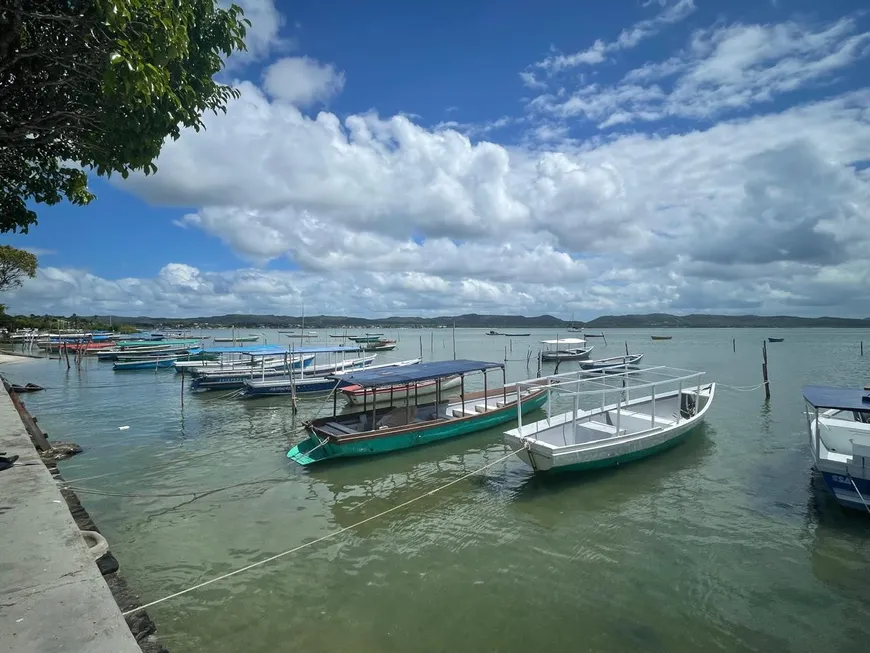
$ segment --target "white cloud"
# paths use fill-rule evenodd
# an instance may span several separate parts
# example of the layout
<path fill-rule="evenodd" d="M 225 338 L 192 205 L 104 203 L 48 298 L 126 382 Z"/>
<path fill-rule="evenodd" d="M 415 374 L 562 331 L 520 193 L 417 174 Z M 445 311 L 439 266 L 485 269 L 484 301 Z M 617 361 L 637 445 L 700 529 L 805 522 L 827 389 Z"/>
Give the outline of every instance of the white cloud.
<path fill-rule="evenodd" d="M 813 85 L 828 84 L 836 80 L 832 76 L 870 54 L 870 32 L 859 32 L 853 19 L 843 18 L 831 24 L 816 28 L 794 22 L 766 25 L 731 25 L 695 31 L 683 52 L 659 62 L 650 62 L 627 73 L 621 82 L 609 86 L 590 84 L 559 94 L 545 94 L 533 99 L 529 106 L 534 111 L 563 118 L 582 117 L 596 122 L 601 129 L 632 122 L 657 121 L 674 117 L 709 120 L 726 112 L 745 111 L 756 105 L 768 103 L 787 93 Z M 661 83 L 673 79 L 667 86 Z"/>
<path fill-rule="evenodd" d="M 275 6 L 274 0 L 235 0 L 235 4 L 239 5 L 244 10 L 244 17 L 250 21 L 251 25 L 247 29 L 245 39 L 246 51 L 235 53 L 227 60 L 227 67 L 231 70 L 239 68 L 252 62 L 262 60 L 274 51 L 286 50 L 294 48 L 296 44 L 290 39 L 281 38 L 280 31 L 284 23 L 284 19 Z M 232 3 L 227 0 L 220 0 L 221 4 L 227 6 Z"/>
<path fill-rule="evenodd" d="M 652 18 L 642 20 L 622 31 L 614 41 L 608 42 L 598 39 L 588 49 L 569 54 L 555 54 L 535 63 L 535 67 L 543 70 L 550 74 L 554 74 L 583 65 L 595 65 L 605 61 L 607 54 L 636 47 L 640 42 L 657 34 L 664 27 L 681 21 L 695 11 L 694 0 L 678 0 L 671 5 L 661 2 L 662 11 Z M 644 7 L 649 5 L 645 2 Z"/>
<path fill-rule="evenodd" d="M 308 57 L 286 57 L 278 60 L 266 69 L 263 76 L 263 88 L 272 98 L 290 103 L 300 107 L 306 107 L 318 103 L 326 103 L 343 89 L 345 81 L 344 75 L 331 64 L 323 64 Z"/>
<path fill-rule="evenodd" d="M 846 19 L 818 29 L 787 23 L 763 26 L 731 25 L 696 32 L 683 50 L 634 70 L 615 86 L 591 85 L 534 100 L 530 116 L 501 118 L 477 125 L 444 123 L 428 129 L 408 115 L 302 113 L 300 105 L 325 100 L 325 83 L 299 87 L 281 59 L 266 75 L 262 88 L 245 81 L 225 114 L 204 116 L 207 129 L 165 144 L 157 175 L 115 181 L 151 203 L 195 207 L 175 223 L 213 235 L 256 267 L 220 272 L 203 271 L 181 262 L 168 263 L 155 278 L 106 279 L 81 271 L 50 267 L 8 297 L 10 311 L 198 315 L 232 312 L 289 313 L 305 299 L 311 312 L 358 314 L 440 314 L 472 311 L 589 316 L 640 311 L 713 311 L 869 315 L 870 177 L 866 163 L 870 145 L 870 90 L 860 89 L 789 107 L 786 93 L 841 73 L 863 53 L 865 35 Z M 592 119 L 605 129 L 675 116 L 710 120 L 654 134 L 613 132 L 578 142 L 571 115 Z M 768 114 L 720 119 L 729 106 L 747 107 L 773 97 L 784 101 Z M 513 147 L 488 141 L 507 127 L 526 129 Z M 290 272 L 261 269 L 274 259 L 287 259 L 300 269 Z M 620 48 L 637 42 L 628 30 Z"/>

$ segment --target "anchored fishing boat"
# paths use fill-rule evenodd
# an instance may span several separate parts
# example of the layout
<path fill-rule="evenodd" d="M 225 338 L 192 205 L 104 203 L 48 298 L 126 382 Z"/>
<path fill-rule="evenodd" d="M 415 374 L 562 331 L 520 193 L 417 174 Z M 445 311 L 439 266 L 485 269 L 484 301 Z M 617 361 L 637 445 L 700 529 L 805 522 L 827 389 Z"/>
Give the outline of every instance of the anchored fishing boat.
<path fill-rule="evenodd" d="M 527 337 L 531 335 L 531 333 L 510 333 L 506 332 L 501 335 L 503 335 L 507 337 Z"/>
<path fill-rule="evenodd" d="M 381 406 L 376 402 L 366 402 L 360 411 L 338 414 L 335 396 L 333 404 L 333 416 L 313 420 L 305 424 L 310 436 L 287 453 L 288 457 L 303 466 L 330 459 L 378 454 L 418 446 L 483 430 L 515 419 L 518 411 L 527 412 L 540 407 L 546 399 L 546 388 L 529 386 L 521 389 L 506 386 L 493 390 L 488 389 L 486 371 L 500 368 L 504 377 L 504 364 L 469 360 L 424 363 L 400 369 L 355 372 L 341 377 L 347 382 L 372 390 L 382 387 L 436 380 L 437 384 L 434 401 L 397 407 Z M 459 375 L 462 390 L 460 398 L 449 401 L 442 399 L 440 387 L 441 380 Z M 483 371 L 484 388 L 482 392 L 468 393 L 464 391 L 465 375 Z M 517 402 L 521 395 L 523 400 L 519 408 Z"/>
<path fill-rule="evenodd" d="M 595 375 L 583 370 L 546 377 L 546 393 L 550 399 L 547 418 L 525 425 L 521 418 L 518 427 L 505 433 L 505 441 L 519 457 L 536 471 L 581 471 L 618 465 L 649 456 L 678 444 L 702 423 L 715 395 L 715 383 L 703 383 L 704 373 L 657 366 L 607 375 Z M 555 415 L 551 413 L 555 398 L 557 405 L 574 405 L 571 410 Z M 542 378 L 517 384 L 521 388 L 535 388 Z"/>
<path fill-rule="evenodd" d="M 252 334 L 245 336 L 219 337 L 215 337 L 212 339 L 214 343 L 248 343 L 257 342 L 261 336 Z"/>
<path fill-rule="evenodd" d="M 806 416 L 810 447 L 816 469 L 821 475 L 827 489 L 843 507 L 870 511 L 870 395 L 869 388 L 862 389 L 819 386 L 805 386 L 802 391 L 807 407 Z"/>
<path fill-rule="evenodd" d="M 651 334 L 651 339 L 655 341 L 660 341 L 671 340 L 673 336 L 652 335 Z"/>
<path fill-rule="evenodd" d="M 586 343 L 585 339 L 575 338 L 566 338 L 562 339 L 548 340 L 540 342 L 545 346 L 541 353 L 541 359 L 544 361 L 559 362 L 564 361 L 583 360 L 588 358 L 593 347 L 583 347 Z"/>
<path fill-rule="evenodd" d="M 776 343 L 783 342 L 785 338 L 769 337 L 767 338 L 768 342 L 772 343 Z"/>
<path fill-rule="evenodd" d="M 401 400 L 418 398 L 433 395 L 439 388 L 439 382 L 435 379 L 413 383 L 385 386 L 372 389 L 357 385 L 350 385 L 340 388 L 341 393 L 353 404 L 360 405 L 374 401 L 378 403 L 387 402 L 391 404 Z M 440 381 L 440 390 L 442 394 L 460 387 L 461 381 L 458 375 L 454 377 L 446 377 Z"/>
<path fill-rule="evenodd" d="M 144 360 L 116 361 L 113 365 L 113 370 L 117 371 L 132 370 L 151 370 L 171 368 L 175 365 L 177 359 L 174 357 L 166 357 L 164 358 L 155 358 Z"/>
<path fill-rule="evenodd" d="M 254 379 L 246 380 L 241 397 L 246 398 L 268 396 L 301 394 L 306 395 L 329 393 L 340 389 L 348 383 L 342 377 L 354 371 L 363 369 L 372 370 L 400 367 L 421 363 L 420 358 L 377 365 L 371 365 L 377 355 L 372 355 L 357 359 L 349 360 L 333 365 L 314 365 L 310 368 L 300 370 L 298 377 L 294 371 L 286 377 L 270 379 Z"/>
<path fill-rule="evenodd" d="M 645 354 L 641 353 L 639 354 L 609 357 L 596 360 L 583 361 L 580 366 L 582 370 L 591 371 L 595 371 L 619 369 L 623 369 L 639 363 Z"/>
<path fill-rule="evenodd" d="M 293 370 L 310 365 L 314 358 L 313 354 L 285 351 L 284 359 L 279 367 L 266 368 L 264 360 L 272 356 L 272 352 L 268 351 L 264 353 L 252 353 L 246 354 L 255 360 L 251 366 L 228 369 L 212 368 L 196 368 L 192 374 L 194 378 L 190 389 L 194 391 L 211 390 L 236 390 L 244 387 L 245 381 L 257 378 L 261 380 L 286 377 Z"/>
<path fill-rule="evenodd" d="M 390 351 L 396 349 L 397 345 L 395 340 L 380 339 L 376 341 L 363 343 L 363 350 L 368 352 L 375 351 Z"/>
<path fill-rule="evenodd" d="M 290 352 L 287 348 L 276 345 L 241 345 L 234 347 L 215 347 L 199 350 L 199 355 L 208 359 L 203 361 L 191 360 L 179 360 L 175 367 L 177 372 L 184 372 L 193 376 L 197 376 L 201 370 L 227 370 L 251 368 L 256 365 L 260 368 L 272 369 L 286 365 Z"/>

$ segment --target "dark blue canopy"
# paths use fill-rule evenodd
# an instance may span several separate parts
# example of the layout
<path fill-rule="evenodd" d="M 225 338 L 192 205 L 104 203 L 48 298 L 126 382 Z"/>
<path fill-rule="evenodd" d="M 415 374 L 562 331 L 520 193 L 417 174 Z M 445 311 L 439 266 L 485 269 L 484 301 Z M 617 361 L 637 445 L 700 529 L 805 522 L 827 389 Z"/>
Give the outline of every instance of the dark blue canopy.
<path fill-rule="evenodd" d="M 854 388 L 841 388 L 825 386 L 804 386 L 803 391 L 804 398 L 816 408 L 825 409 L 858 410 L 870 410 L 870 391 Z M 867 397 L 866 402 L 863 397 Z"/>
<path fill-rule="evenodd" d="M 375 370 L 364 370 L 348 374 L 343 374 L 329 377 L 365 387 L 373 387 L 389 385 L 411 383 L 472 372 L 504 367 L 502 363 L 468 360 L 454 360 L 425 363 L 393 368 L 383 368 Z"/>

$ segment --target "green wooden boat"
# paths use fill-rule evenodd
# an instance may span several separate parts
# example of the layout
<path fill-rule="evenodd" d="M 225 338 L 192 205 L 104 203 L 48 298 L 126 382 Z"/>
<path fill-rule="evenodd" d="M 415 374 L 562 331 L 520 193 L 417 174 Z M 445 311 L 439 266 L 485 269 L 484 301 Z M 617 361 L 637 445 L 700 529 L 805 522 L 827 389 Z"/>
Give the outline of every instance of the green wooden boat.
<path fill-rule="evenodd" d="M 484 430 L 517 419 L 517 388 L 504 385 L 496 389 L 486 388 L 486 370 L 501 368 L 504 375 L 504 364 L 477 361 L 459 360 L 419 364 L 405 369 L 400 368 L 366 371 L 342 375 L 341 380 L 373 390 L 390 386 L 413 384 L 424 381 L 460 376 L 462 391 L 458 398 L 443 400 L 438 390 L 433 402 L 431 394 L 426 396 L 427 403 L 418 403 L 410 397 L 407 405 L 393 406 L 375 402 L 364 403 L 362 410 L 313 420 L 306 425 L 310 437 L 288 451 L 287 457 L 304 466 L 331 459 L 381 454 L 423 445 Z M 528 412 L 540 408 L 547 399 L 546 387 L 521 389 L 521 411 Z M 464 378 L 467 373 L 484 371 L 484 391 L 464 393 Z"/>

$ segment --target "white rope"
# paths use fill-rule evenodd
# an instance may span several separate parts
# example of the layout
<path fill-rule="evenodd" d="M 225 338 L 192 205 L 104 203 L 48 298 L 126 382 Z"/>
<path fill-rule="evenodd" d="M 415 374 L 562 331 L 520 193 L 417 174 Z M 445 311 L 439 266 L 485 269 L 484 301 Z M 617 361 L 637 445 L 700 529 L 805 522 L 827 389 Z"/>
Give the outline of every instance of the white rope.
<path fill-rule="evenodd" d="M 769 380 L 755 386 L 745 386 L 743 387 L 731 386 L 717 382 L 717 386 L 736 391 L 741 392 L 748 392 L 755 391 L 769 384 Z"/>
<path fill-rule="evenodd" d="M 217 582 L 258 567 L 283 557 L 337 536 L 364 524 L 406 507 L 424 498 L 431 496 L 487 469 L 513 456 L 515 452 L 511 451 L 503 456 L 479 468 L 432 490 L 353 524 L 306 543 L 225 574 L 182 590 L 122 613 L 124 617 L 137 612 L 146 609 Z"/>

